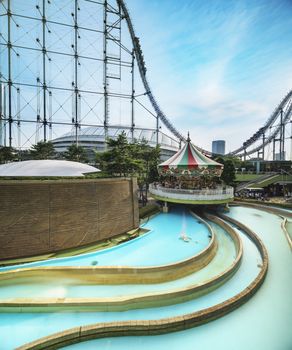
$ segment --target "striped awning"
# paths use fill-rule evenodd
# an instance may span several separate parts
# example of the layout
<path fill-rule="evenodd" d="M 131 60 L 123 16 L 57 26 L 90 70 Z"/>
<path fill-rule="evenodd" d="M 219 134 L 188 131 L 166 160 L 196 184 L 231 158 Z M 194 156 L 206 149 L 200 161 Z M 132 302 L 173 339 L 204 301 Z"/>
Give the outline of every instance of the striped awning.
<path fill-rule="evenodd" d="M 188 137 L 186 145 L 174 155 L 169 159 L 159 165 L 158 167 L 161 172 L 173 171 L 178 172 L 186 170 L 190 171 L 190 173 L 194 172 L 201 172 L 204 170 L 213 170 L 211 169 L 217 170 L 216 172 L 221 174 L 222 168 L 223 170 L 223 165 L 209 158 L 203 154 L 191 143 Z"/>

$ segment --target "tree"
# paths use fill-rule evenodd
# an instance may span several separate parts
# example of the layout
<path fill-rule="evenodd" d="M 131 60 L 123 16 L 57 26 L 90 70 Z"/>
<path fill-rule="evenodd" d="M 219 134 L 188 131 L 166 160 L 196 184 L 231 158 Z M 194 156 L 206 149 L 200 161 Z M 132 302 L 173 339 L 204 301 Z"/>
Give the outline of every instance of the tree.
<path fill-rule="evenodd" d="M 159 177 L 157 167 L 160 157 L 160 150 L 159 146 L 153 148 L 149 146 L 147 141 L 144 139 L 140 141 L 135 140 L 131 143 L 128 142 L 125 131 L 118 136 L 116 140 L 110 138 L 108 141 L 109 150 L 103 153 L 97 154 L 96 159 L 99 168 L 111 175 L 118 176 L 136 176 L 141 196 L 143 197 L 143 201 L 147 202 L 147 194 L 149 183 L 158 180 Z"/>
<path fill-rule="evenodd" d="M 134 173 L 139 172 L 142 165 L 141 161 L 135 157 L 133 157 L 133 149 L 132 145 L 128 143 L 124 130 L 122 133 L 118 135 L 117 139 L 108 139 L 107 142 L 109 150 L 97 155 L 97 162 L 100 168 L 111 175 L 118 176 L 130 176 Z"/>
<path fill-rule="evenodd" d="M 158 181 L 159 177 L 158 170 L 158 166 L 160 159 L 160 147 L 158 146 L 154 147 L 156 148 L 151 148 L 148 144 L 147 147 L 143 149 L 142 150 L 143 157 L 145 164 L 144 162 L 145 170 L 145 180 L 144 178 L 146 190 L 145 197 L 146 195 L 146 200 L 147 202 L 149 184 L 155 181 Z"/>
<path fill-rule="evenodd" d="M 68 147 L 66 152 L 64 152 L 64 155 L 65 159 L 72 161 L 85 162 L 85 163 L 88 162 L 88 157 L 86 151 L 83 146 L 78 146 L 77 144 L 73 143 Z"/>
<path fill-rule="evenodd" d="M 141 195 L 145 196 L 147 201 L 148 189 L 150 183 L 158 180 L 159 176 L 157 167 L 160 159 L 160 147 L 158 146 L 154 148 L 150 146 L 146 140 L 142 139 L 141 141 L 134 140 L 134 142 L 130 145 L 132 150 L 132 157 L 140 160 L 141 164 L 140 171 L 136 174 Z"/>
<path fill-rule="evenodd" d="M 41 141 L 34 145 L 33 145 L 30 151 L 30 156 L 34 159 L 51 159 L 54 157 L 55 153 L 54 146 L 52 142 L 48 141 L 49 142 Z"/>
<path fill-rule="evenodd" d="M 217 160 L 216 161 L 224 165 L 224 167 L 223 171 L 221 175 L 221 180 L 223 180 L 226 185 L 231 185 L 234 183 L 235 179 L 235 167 L 233 162 L 232 159 L 228 158 L 219 157 L 215 159 Z"/>
<path fill-rule="evenodd" d="M 9 147 L 3 146 L 4 147 L 0 147 L 0 164 L 1 164 L 13 161 L 16 157 L 16 152 L 14 148 L 13 147 Z"/>
<path fill-rule="evenodd" d="M 155 148 L 150 147 L 145 139 L 141 141 L 134 140 L 132 143 L 128 143 L 128 141 L 125 132 L 122 132 L 117 138 L 116 140 L 112 139 L 108 139 L 108 151 L 96 155 L 96 160 L 100 168 L 112 175 L 121 176 L 137 176 L 139 184 L 143 185 L 153 181 L 158 178 L 157 168 L 160 152 L 159 147 Z"/>
<path fill-rule="evenodd" d="M 232 161 L 227 159 L 224 163 L 224 168 L 222 173 L 221 178 L 227 185 L 231 185 L 234 183 L 235 179 L 235 169 L 234 165 Z"/>

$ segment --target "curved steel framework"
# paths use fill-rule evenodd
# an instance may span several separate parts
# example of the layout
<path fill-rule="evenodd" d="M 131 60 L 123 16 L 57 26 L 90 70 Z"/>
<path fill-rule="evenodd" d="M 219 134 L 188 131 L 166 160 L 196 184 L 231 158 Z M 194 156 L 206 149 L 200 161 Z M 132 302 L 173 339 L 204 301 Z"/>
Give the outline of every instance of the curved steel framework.
<path fill-rule="evenodd" d="M 139 39 L 135 34 L 134 28 L 130 17 L 129 12 L 125 3 L 123 0 L 117 0 L 117 2 L 121 7 L 125 17 L 129 30 L 133 44 L 136 56 L 140 74 L 142 79 L 145 90 L 154 109 L 157 114 L 157 123 L 159 117 L 164 124 L 172 133 L 174 135 L 180 140 L 185 142 L 186 140 L 184 136 L 176 129 L 163 112 L 157 102 L 150 88 L 148 81 L 146 77 L 146 68 L 142 51 Z"/>
<path fill-rule="evenodd" d="M 2 0 L 0 4 L 1 27 L 0 38 L 0 99 L 0 145 L 23 147 L 35 137 L 35 142 L 39 141 L 39 134 L 42 130 L 43 140 L 52 139 L 53 128 L 61 127 L 74 129 L 76 144 L 82 127 L 103 127 L 106 135 L 111 127 L 111 107 L 117 99 L 130 101 L 130 128 L 134 139 L 135 121 L 135 103 L 140 105 L 156 119 L 157 144 L 159 142 L 160 122 L 180 141 L 186 142 L 186 138 L 175 127 L 161 109 L 153 94 L 146 76 L 146 67 L 139 39 L 135 32 L 129 12 L 124 0 L 78 0 L 64 1 L 30 0 L 26 2 L 19 0 Z M 285 146 L 285 125 L 291 121 L 292 105 L 292 89 L 283 99 L 263 126 L 237 149 L 229 154 L 245 157 L 255 153 L 264 158 L 266 145 L 273 143 L 273 159 L 275 159 L 275 146 L 279 143 L 280 157 L 284 160 Z M 131 91 L 126 93 L 114 87 L 115 82 L 121 83 L 124 71 L 131 75 L 126 84 L 130 85 Z M 137 66 L 138 68 L 145 93 L 136 95 L 134 73 Z M 131 48 L 128 48 L 122 41 L 122 23 L 127 26 Z M 154 111 L 153 113 L 136 98 L 142 95 L 147 96 Z M 34 125 L 35 132 L 26 139 L 25 143 L 20 143 L 30 125 Z M 199 148 L 203 153 L 211 155 L 209 151 Z M 102 18 L 99 22 L 96 18 L 98 12 Z M 102 48 L 98 52 L 97 43 L 101 43 Z M 50 70 L 60 73 L 54 76 Z M 34 57 L 30 62 L 27 57 Z M 25 42 L 22 37 L 28 37 Z M 30 81 L 26 80 L 30 74 Z M 68 67 L 72 69 L 70 74 Z M 14 135 L 18 132 L 18 138 Z"/>
<path fill-rule="evenodd" d="M 249 155 L 254 154 L 257 152 L 262 154 L 262 158 L 264 158 L 264 148 L 273 141 L 273 159 L 275 159 L 275 144 L 278 140 L 280 144 L 279 151 L 280 159 L 284 161 L 285 145 L 285 125 L 291 121 L 292 109 L 292 89 L 286 95 L 279 104 L 266 122 L 259 130 L 246 141 L 244 142 L 242 146 L 235 150 L 230 153 L 231 154 L 245 157 Z M 266 135 L 273 127 L 274 129 L 267 137 Z M 255 146 L 258 141 L 262 141 L 259 145 Z"/>

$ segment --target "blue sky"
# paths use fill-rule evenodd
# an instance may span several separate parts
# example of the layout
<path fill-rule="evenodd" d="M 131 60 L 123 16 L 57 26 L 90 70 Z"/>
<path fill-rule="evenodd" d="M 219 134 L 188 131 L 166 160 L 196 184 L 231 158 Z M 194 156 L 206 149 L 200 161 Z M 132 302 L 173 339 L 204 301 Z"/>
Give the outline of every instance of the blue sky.
<path fill-rule="evenodd" d="M 292 88 L 292 0 L 126 0 L 136 32 L 139 37 L 147 68 L 147 77 L 157 101 L 173 124 L 186 136 L 189 130 L 193 143 L 210 150 L 213 139 L 226 139 L 226 151 L 234 150 L 261 127 L 287 92 Z M 17 48 L 18 58 L 13 51 L 13 79 L 26 83 L 35 83 L 37 76 L 41 76 L 42 66 L 42 53 Z M 50 53 L 51 62 L 47 60 L 47 80 L 55 86 L 71 89 L 74 78 L 74 58 Z M 14 18 L 12 22 L 12 40 L 22 46 L 40 47 L 36 40 L 42 36 L 41 21 Z M 102 61 L 95 63 L 80 59 L 78 87 L 93 91 L 103 91 Z M 79 120 L 86 124 L 102 124 L 104 116 L 103 100 L 89 93 L 81 93 L 82 101 Z M 46 42 L 49 49 L 71 53 L 74 37 L 73 28 L 65 28 L 49 23 Z M 72 122 L 72 92 L 54 90 L 52 94 L 52 121 Z M 47 15 L 50 20 L 72 23 L 73 0 L 54 0 L 47 4 Z M 20 96 L 21 116 L 28 119 L 37 115 L 38 96 L 42 107 L 42 95 L 35 89 L 22 87 Z M 79 48 L 85 55 L 103 57 L 103 39 L 101 34 L 94 34 L 80 30 Z M 102 6 L 81 0 L 79 17 L 84 26 L 102 28 Z M 110 99 L 110 124 L 130 124 L 130 100 Z M 39 0 L 13 0 L 13 12 L 41 17 L 35 5 Z M 136 103 L 135 122 L 137 126 L 155 127 L 155 120 Z M 121 81 L 110 81 L 110 88 L 116 92 L 130 93 L 130 73 L 123 70 Z M 35 139 L 30 130 L 26 131 L 27 124 L 22 124 L 23 135 L 22 144 L 29 146 Z M 0 51 L 1 69 L 8 66 L 6 47 L 1 46 Z M 71 129 L 71 125 L 53 128 L 53 137 L 59 136 Z M 126 27 L 123 31 L 123 43 L 131 47 Z M 136 82 L 136 94 L 143 93 L 142 85 Z M 5 18 L 1 17 L 1 30 L 7 27 Z M 13 110 L 16 109 L 16 96 L 14 96 Z M 292 135 L 287 127 L 287 137 Z M 146 97 L 141 97 L 142 101 L 147 103 Z"/>
<path fill-rule="evenodd" d="M 292 87 L 292 0 L 186 0 L 127 0 L 128 5 L 137 35 L 139 36 L 147 67 L 147 75 L 156 97 L 164 111 L 178 129 L 186 133 L 189 129 L 193 142 L 210 150 L 212 139 L 226 139 L 228 151 L 239 146 L 263 124 L 283 97 Z"/>

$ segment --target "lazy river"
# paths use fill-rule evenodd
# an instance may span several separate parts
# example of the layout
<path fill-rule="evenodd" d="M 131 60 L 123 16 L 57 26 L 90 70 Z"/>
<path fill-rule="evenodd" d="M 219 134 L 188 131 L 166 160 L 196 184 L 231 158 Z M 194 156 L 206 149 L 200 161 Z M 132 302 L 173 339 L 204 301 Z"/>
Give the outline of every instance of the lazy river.
<path fill-rule="evenodd" d="M 112 266 L 116 265 L 131 266 L 149 266 L 169 264 L 188 258 L 202 250 L 207 246 L 210 240 L 208 228 L 199 220 L 195 220 L 189 212 L 179 207 L 174 210 L 169 216 L 165 215 L 156 216 L 141 226 L 150 231 L 144 235 L 134 240 L 129 241 L 121 245 L 99 251 L 71 257 L 61 258 L 1 268 L 0 271 L 11 270 L 18 268 L 56 266 L 89 266 L 95 263 L 99 266 Z M 183 241 L 179 239 L 182 231 L 185 231 L 192 241 L 191 244 L 186 245 Z"/>
<path fill-rule="evenodd" d="M 292 340 L 290 334 L 290 325 L 292 321 L 292 313 L 290 299 L 292 285 L 291 272 L 291 251 L 281 227 L 282 219 L 277 215 L 252 208 L 240 207 L 232 207 L 227 215 L 239 221 L 257 234 L 267 249 L 269 258 L 269 269 L 264 283 L 252 298 L 238 308 L 222 317 L 203 325 L 185 330 L 167 334 L 151 336 L 111 337 L 82 342 L 63 348 L 70 350 L 105 348 L 110 349 L 176 349 L 180 348 L 191 349 L 195 347 L 207 349 L 237 349 L 241 350 L 249 348 L 289 350 L 292 346 Z M 133 308 L 122 312 L 100 311 L 85 312 L 81 310 L 49 312 L 44 308 L 32 313 L 25 308 L 19 312 L 5 312 L 5 308 L 1 309 L 0 326 L 1 349 L 9 350 L 42 337 L 74 327 L 107 322 L 135 320 L 155 320 L 183 315 L 213 307 L 237 295 L 255 280 L 259 274 L 263 263 L 261 255 L 256 245 L 243 230 L 231 224 L 242 243 L 243 255 L 239 266 L 234 274 L 215 289 L 187 301 L 183 301 L 161 307 Z M 181 207 L 166 214 L 160 214 L 149 220 L 145 226 L 150 232 L 139 238 L 111 249 L 64 259 L 58 259 L 1 269 L 0 271 L 11 271 L 28 267 L 59 266 L 89 266 L 93 259 L 97 260 L 99 266 L 108 265 L 149 266 L 173 263 L 186 259 L 201 252 L 210 243 L 210 233 L 205 223 L 191 216 L 185 208 Z M 206 266 L 181 278 L 166 282 L 152 284 L 98 285 L 90 284 L 86 285 L 71 279 L 60 281 L 48 280 L 45 275 L 34 279 L 21 278 L 3 281 L 0 286 L 0 301 L 15 298 L 39 298 L 56 297 L 60 298 L 99 297 L 108 297 L 157 293 L 184 288 L 193 284 L 199 284 L 225 271 L 234 261 L 236 254 L 234 243 L 224 228 L 208 220 L 216 234 L 218 245 L 216 255 Z M 185 242 L 178 237 L 183 228 L 190 237 L 190 242 Z"/>

